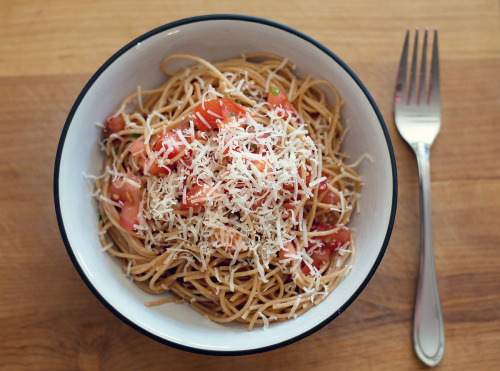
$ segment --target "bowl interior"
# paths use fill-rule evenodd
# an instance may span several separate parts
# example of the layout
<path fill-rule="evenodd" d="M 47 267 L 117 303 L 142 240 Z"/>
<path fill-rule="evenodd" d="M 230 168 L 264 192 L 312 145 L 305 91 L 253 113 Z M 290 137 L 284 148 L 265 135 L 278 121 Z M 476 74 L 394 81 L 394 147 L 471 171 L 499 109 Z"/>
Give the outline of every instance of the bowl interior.
<path fill-rule="evenodd" d="M 153 31 L 125 47 L 107 62 L 90 81 L 78 99 L 68 119 L 60 146 L 56 166 L 59 165 L 55 190 L 59 205 L 58 215 L 62 233 L 73 261 L 88 285 L 109 308 L 133 325 L 154 338 L 169 341 L 172 345 L 204 352 L 249 352 L 272 348 L 312 332 L 343 311 L 367 283 L 383 254 L 391 230 L 395 203 L 395 166 L 390 143 L 383 122 L 366 93 L 344 65 L 309 40 L 284 27 L 267 22 L 244 19 L 215 19 L 205 18 L 168 25 L 161 29 Z M 342 121 L 349 129 L 343 147 L 351 163 L 368 153 L 374 162 L 363 160 L 356 169 L 364 178 L 364 185 L 359 203 L 359 212 L 354 213 L 351 224 L 355 231 L 357 255 L 354 267 L 348 276 L 325 301 L 302 316 L 282 323 L 272 323 L 266 331 L 258 327 L 249 332 L 244 324 L 216 324 L 201 316 L 186 305 L 170 304 L 149 308 L 143 304 L 153 298 L 139 289 L 125 276 L 118 261 L 102 251 L 98 238 L 98 214 L 91 184 L 82 174 L 101 174 L 103 154 L 100 148 L 101 130 L 95 123 L 101 123 L 118 108 L 121 101 L 139 86 L 144 90 L 160 85 L 166 79 L 160 69 L 160 61 L 169 54 L 191 54 L 213 61 L 222 60 L 246 53 L 269 52 L 286 57 L 297 65 L 296 73 L 303 77 L 310 74 L 317 79 L 327 79 L 335 85 L 346 103 L 342 112 Z M 173 70 L 182 66 L 171 64 Z"/>

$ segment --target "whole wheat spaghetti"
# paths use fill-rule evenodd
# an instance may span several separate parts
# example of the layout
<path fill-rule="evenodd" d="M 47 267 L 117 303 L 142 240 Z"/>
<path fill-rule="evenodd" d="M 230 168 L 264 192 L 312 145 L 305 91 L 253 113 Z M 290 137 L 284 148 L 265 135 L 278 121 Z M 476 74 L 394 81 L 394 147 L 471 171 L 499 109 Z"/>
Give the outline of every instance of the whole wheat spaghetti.
<path fill-rule="evenodd" d="M 104 174 L 95 180 L 100 213 L 100 239 L 107 252 L 121 260 L 124 271 L 141 289 L 152 294 L 173 293 L 145 304 L 156 305 L 171 301 L 187 303 L 198 312 L 216 322 L 244 322 L 252 329 L 257 322 L 267 327 L 269 323 L 299 316 L 328 296 L 348 273 L 355 258 L 355 246 L 348 224 L 361 188 L 360 177 L 346 163 L 340 147 L 344 132 L 339 118 L 343 102 L 330 82 L 314 80 L 310 77 L 300 81 L 293 73 L 294 66 L 286 59 L 266 54 L 252 54 L 214 64 L 190 55 L 171 55 L 163 61 L 162 67 L 168 78 L 160 88 L 146 91 L 140 89 L 125 100 L 119 109 L 106 123 Z M 175 73 L 169 71 L 169 61 L 186 58 L 192 65 Z M 326 92 L 334 99 L 329 104 Z"/>

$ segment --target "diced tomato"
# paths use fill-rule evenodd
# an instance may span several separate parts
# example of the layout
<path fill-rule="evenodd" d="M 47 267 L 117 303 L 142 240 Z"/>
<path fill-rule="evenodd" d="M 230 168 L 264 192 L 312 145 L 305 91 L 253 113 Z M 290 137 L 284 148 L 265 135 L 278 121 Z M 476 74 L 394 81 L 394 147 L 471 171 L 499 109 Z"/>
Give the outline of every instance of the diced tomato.
<path fill-rule="evenodd" d="M 322 203 L 333 205 L 337 205 L 340 200 L 340 199 L 337 194 L 330 190 L 327 185 L 330 179 L 330 177 L 327 178 L 329 179 L 324 180 L 319 184 L 318 195 L 318 200 Z"/>
<path fill-rule="evenodd" d="M 134 225 L 138 225 L 139 223 L 138 217 L 140 210 L 140 203 L 136 202 L 134 203 L 130 202 L 126 202 L 122 207 L 120 214 L 120 224 L 127 230 L 131 231 L 135 229 Z"/>
<path fill-rule="evenodd" d="M 285 92 L 281 91 L 275 86 L 271 86 L 270 90 L 267 97 L 267 101 L 273 109 L 279 107 L 283 109 L 287 112 L 294 114 L 296 113 L 296 111 L 292 104 L 288 102 L 288 96 Z M 284 118 L 288 117 L 287 113 Z"/>
<path fill-rule="evenodd" d="M 188 210 L 190 207 L 195 208 L 199 208 L 206 204 L 209 200 L 207 199 L 209 191 L 210 193 L 214 187 L 203 182 L 194 185 L 186 194 L 186 198 L 185 202 L 181 203 L 180 210 Z M 210 194 L 210 197 L 213 197 L 218 193 L 215 191 Z"/>
<path fill-rule="evenodd" d="M 330 250 L 326 249 L 319 249 L 314 251 L 313 251 L 310 257 L 313 259 L 312 266 L 319 270 L 323 265 L 327 264 L 330 258 Z M 304 264 L 301 270 L 303 274 L 307 276 L 311 273 L 309 266 Z"/>
<path fill-rule="evenodd" d="M 159 166 L 157 162 L 154 162 L 149 166 L 148 173 L 152 175 L 168 174 L 171 172 L 172 166 L 172 165 Z"/>
<path fill-rule="evenodd" d="M 350 230 L 343 226 L 339 231 L 323 236 L 312 237 L 315 239 L 322 241 L 325 249 L 333 250 L 341 247 L 346 243 L 350 241 L 351 237 Z M 322 224 L 318 224 L 314 229 L 314 231 L 327 231 L 335 228 L 328 225 Z"/>
<path fill-rule="evenodd" d="M 221 101 L 222 102 L 222 106 L 221 113 L 222 116 L 226 121 L 229 120 L 239 119 L 245 116 L 247 112 L 245 108 L 228 98 L 221 98 L 219 104 L 219 106 Z"/>
<path fill-rule="evenodd" d="M 125 179 L 118 179 L 111 182 L 109 190 L 109 196 L 114 202 L 122 202 L 120 214 L 120 223 L 126 230 L 133 230 L 135 224 L 138 224 L 138 216 L 140 208 L 140 203 L 142 199 L 142 187 L 140 178 L 128 173 Z M 135 184 L 139 184 L 138 188 Z"/>
<path fill-rule="evenodd" d="M 109 194 L 111 199 L 116 202 L 120 201 L 124 203 L 127 202 L 140 202 L 142 198 L 141 180 L 137 177 L 129 173 L 128 173 L 125 179 L 119 179 L 112 181 L 109 190 Z M 130 182 L 140 185 L 137 187 Z"/>
<path fill-rule="evenodd" d="M 160 167 L 156 161 L 155 161 L 150 164 L 150 159 L 146 157 L 142 157 L 138 159 L 138 164 L 144 173 L 146 173 L 146 167 L 147 169 L 147 174 L 153 175 L 170 174 L 172 167 L 173 169 L 173 165 L 168 165 L 162 166 Z"/>
<path fill-rule="evenodd" d="M 139 138 L 136 138 L 131 144 L 129 149 L 132 155 L 137 155 L 145 151 L 145 144 L 143 139 Z"/>
<path fill-rule="evenodd" d="M 327 190 L 328 190 L 327 184 L 327 180 L 328 179 L 324 180 L 319 183 L 318 194 L 320 194 L 326 191 Z"/>
<path fill-rule="evenodd" d="M 177 166 L 181 165 L 187 168 L 190 168 L 192 165 L 192 161 L 193 163 L 194 157 L 191 155 L 186 155 L 188 156 L 184 156 L 179 159 L 179 162 L 177 162 Z"/>
<path fill-rule="evenodd" d="M 125 121 L 121 114 L 117 116 L 108 118 L 105 124 L 105 134 L 108 138 L 111 134 L 114 134 L 124 130 L 125 126 Z"/>
<path fill-rule="evenodd" d="M 166 155 L 169 160 L 175 157 L 185 149 L 186 147 L 181 140 L 178 134 L 172 131 L 168 131 L 158 137 L 155 147 L 155 151 L 159 152 L 162 151 L 161 157 Z"/>
<path fill-rule="evenodd" d="M 109 189 L 110 199 L 116 202 L 120 201 L 122 202 L 126 202 L 127 200 L 125 183 L 123 179 L 119 179 L 112 182 Z"/>
<path fill-rule="evenodd" d="M 340 198 L 332 191 L 329 190 L 319 196 L 320 202 L 331 205 L 337 205 L 340 200 Z"/>
<path fill-rule="evenodd" d="M 247 112 L 245 108 L 228 98 L 221 98 L 201 103 L 195 107 L 191 117 L 196 127 L 201 131 L 208 131 L 217 128 L 219 123 L 223 122 L 225 120 L 233 118 L 239 119 L 245 116 Z"/>
<path fill-rule="evenodd" d="M 281 105 L 284 103 L 288 102 L 288 95 L 283 91 L 278 89 L 276 86 L 272 85 L 269 90 L 267 98 L 267 101 L 271 106 L 276 107 Z"/>
<path fill-rule="evenodd" d="M 289 255 L 296 255 L 297 253 L 296 249 L 293 243 L 292 242 L 288 242 L 278 253 L 280 261 L 281 260 L 289 259 L 292 257 Z"/>

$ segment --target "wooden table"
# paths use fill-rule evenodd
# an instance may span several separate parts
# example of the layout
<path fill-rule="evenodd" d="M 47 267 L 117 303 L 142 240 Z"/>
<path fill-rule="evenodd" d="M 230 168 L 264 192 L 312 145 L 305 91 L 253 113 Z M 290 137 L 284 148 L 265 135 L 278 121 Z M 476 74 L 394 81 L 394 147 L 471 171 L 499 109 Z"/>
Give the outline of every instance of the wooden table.
<path fill-rule="evenodd" d="M 391 1 L 352 0 L 330 1 L 250 1 L 144 1 L 49 0 L 45 1 L 1 0 L 0 5 L 0 234 L 0 368 L 6 370 L 134 369 L 202 370 L 338 370 L 392 369 L 403 370 L 424 368 L 414 354 L 410 335 L 418 266 L 419 218 L 417 171 L 414 155 L 395 130 L 391 104 L 395 75 L 406 27 L 439 27 L 440 34 L 443 127 L 432 149 L 432 207 L 436 266 L 446 333 L 446 352 L 439 368 L 449 370 L 495 369 L 500 363 L 500 109 L 500 8 L 497 0 L 456 1 L 452 0 Z M 320 331 L 292 345 L 266 353 L 231 358 L 192 354 L 159 344 L 127 326 L 101 305 L 77 275 L 61 240 L 55 216 L 52 186 L 54 159 L 60 132 L 73 102 L 89 77 L 109 56 L 132 39 L 156 26 L 189 16 L 221 12 L 254 15 L 284 23 L 317 39 L 350 65 L 369 89 L 385 118 L 393 143 L 398 166 L 399 190 L 397 217 L 388 251 L 372 281 L 347 311 Z"/>

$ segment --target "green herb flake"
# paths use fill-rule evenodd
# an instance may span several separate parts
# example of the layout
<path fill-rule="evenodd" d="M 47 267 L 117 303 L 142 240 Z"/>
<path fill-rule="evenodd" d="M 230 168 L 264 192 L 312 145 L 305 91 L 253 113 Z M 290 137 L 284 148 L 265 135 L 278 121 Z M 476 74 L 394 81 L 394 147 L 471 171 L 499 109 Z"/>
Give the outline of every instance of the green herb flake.
<path fill-rule="evenodd" d="M 129 134 L 129 136 L 127 137 L 132 138 L 137 138 L 141 137 L 141 134 L 137 133 L 133 133 L 135 134 Z"/>
<path fill-rule="evenodd" d="M 114 149 L 114 154 L 117 155 L 118 155 L 119 149 L 118 147 Z"/>
<path fill-rule="evenodd" d="M 199 131 L 200 129 L 196 126 L 198 125 L 194 125 L 194 129 L 195 131 Z"/>
<path fill-rule="evenodd" d="M 231 117 L 235 117 L 235 114 L 232 112 L 230 112 L 229 116 Z"/>
<path fill-rule="evenodd" d="M 102 216 L 100 214 L 99 216 L 99 221 L 103 220 L 102 219 Z"/>
<path fill-rule="evenodd" d="M 280 90 L 275 87 L 276 86 L 272 86 L 269 88 L 269 92 L 274 96 L 278 96 L 280 94 Z"/>
<path fill-rule="evenodd" d="M 251 144 L 251 148 L 255 149 L 256 151 L 258 148 L 257 144 Z"/>

